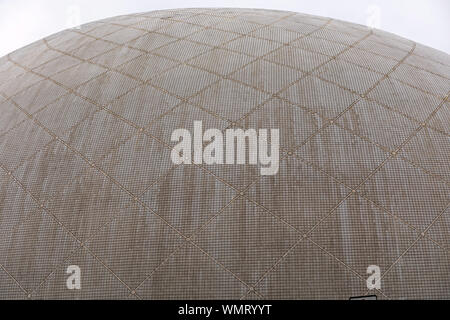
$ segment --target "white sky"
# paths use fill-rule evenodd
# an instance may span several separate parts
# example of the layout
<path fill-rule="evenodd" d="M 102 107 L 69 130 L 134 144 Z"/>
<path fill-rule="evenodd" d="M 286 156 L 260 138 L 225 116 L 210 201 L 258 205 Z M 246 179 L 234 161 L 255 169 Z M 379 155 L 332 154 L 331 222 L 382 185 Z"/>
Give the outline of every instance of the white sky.
<path fill-rule="evenodd" d="M 0 56 L 54 33 L 70 27 L 70 18 L 75 10 L 79 10 L 80 24 L 116 15 L 170 8 L 195 7 L 221 7 L 266 8 L 307 13 L 339 19 L 366 25 L 368 21 L 379 21 L 380 28 L 434 48 L 450 53 L 450 0 L 293 0 L 167 0 L 32 0 L 0 0 Z M 379 11 L 379 20 L 374 14 Z"/>

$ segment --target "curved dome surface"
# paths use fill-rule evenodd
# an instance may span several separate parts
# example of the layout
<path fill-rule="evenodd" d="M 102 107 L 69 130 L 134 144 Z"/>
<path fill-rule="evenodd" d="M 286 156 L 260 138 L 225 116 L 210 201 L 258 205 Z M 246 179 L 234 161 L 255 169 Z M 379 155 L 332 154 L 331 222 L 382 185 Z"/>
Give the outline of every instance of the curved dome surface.
<path fill-rule="evenodd" d="M 0 59 L 0 298 L 90 298 L 195 299 L 199 298 L 340 299 L 375 294 L 380 298 L 450 298 L 449 260 L 450 200 L 450 55 L 391 34 L 336 20 L 290 12 L 248 9 L 179 9 L 127 15 L 94 22 L 50 36 Z M 171 161 L 172 132 L 182 127 L 192 131 L 194 121 L 202 121 L 203 128 L 280 129 L 280 161 L 278 174 L 263 176 L 256 165 L 213 164 L 177 165 Z M 68 288 L 69 266 L 79 266 L 81 289 Z M 370 266 L 380 267 L 380 289 L 368 290 L 367 280 L 372 273 Z"/>

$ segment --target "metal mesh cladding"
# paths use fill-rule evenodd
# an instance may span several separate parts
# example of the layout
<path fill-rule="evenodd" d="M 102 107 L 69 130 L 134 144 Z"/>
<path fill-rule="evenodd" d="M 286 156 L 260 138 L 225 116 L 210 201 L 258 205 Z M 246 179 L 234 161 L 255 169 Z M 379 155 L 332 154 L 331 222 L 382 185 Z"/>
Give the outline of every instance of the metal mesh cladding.
<path fill-rule="evenodd" d="M 150 299 L 244 298 L 305 299 L 328 298 L 341 299 L 368 294 L 366 269 L 370 264 L 381 267 L 381 288 L 374 293 L 380 298 L 450 298 L 450 101 L 450 55 L 388 33 L 332 19 L 289 12 L 251 9 L 181 9 L 132 14 L 94 22 L 49 36 L 0 59 L 0 299 L 93 298 Z M 249 165 L 175 165 L 171 160 L 171 133 L 178 128 L 192 128 L 193 122 L 201 120 L 205 128 L 278 128 L 280 132 L 280 168 L 275 176 L 261 176 L 257 167 Z M 81 289 L 71 290 L 66 286 L 68 265 L 80 266 Z"/>

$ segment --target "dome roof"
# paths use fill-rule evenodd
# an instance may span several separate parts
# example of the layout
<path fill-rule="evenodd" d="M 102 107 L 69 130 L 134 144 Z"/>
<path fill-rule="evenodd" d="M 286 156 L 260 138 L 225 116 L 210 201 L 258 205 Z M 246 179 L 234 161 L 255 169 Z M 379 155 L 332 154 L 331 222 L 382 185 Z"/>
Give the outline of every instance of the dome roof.
<path fill-rule="evenodd" d="M 246 9 L 180 9 L 134 14 L 97 21 L 55 34 L 0 58 L 0 298 L 141 298 L 145 299 L 250 298 L 286 299 L 347 298 L 375 294 L 380 298 L 450 298 L 450 208 L 450 56 L 392 34 L 333 19 L 281 11 Z M 193 130 L 195 121 L 200 121 L 204 129 L 279 129 L 279 168 L 275 175 L 260 175 L 259 165 L 241 164 L 173 163 L 173 131 L 182 128 Z M 81 290 L 67 288 L 68 266 L 80 267 Z M 374 268 L 379 267 L 381 289 L 368 290 L 367 280 Z"/>

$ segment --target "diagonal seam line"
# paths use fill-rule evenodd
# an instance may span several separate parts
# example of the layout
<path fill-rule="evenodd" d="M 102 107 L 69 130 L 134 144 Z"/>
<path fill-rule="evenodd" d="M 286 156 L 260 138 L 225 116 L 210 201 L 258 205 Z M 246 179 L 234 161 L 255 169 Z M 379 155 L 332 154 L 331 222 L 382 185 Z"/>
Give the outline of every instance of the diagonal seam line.
<path fill-rule="evenodd" d="M 52 79 L 45 77 L 49 80 L 52 81 L 70 91 L 74 94 L 75 94 L 96 105 L 101 109 L 106 109 L 104 110 L 108 112 L 114 116 L 118 117 L 118 115 L 117 115 L 110 110 L 103 106 L 97 104 L 97 102 L 90 99 L 79 94 L 71 88 L 68 88 Z M 167 94 L 170 94 L 167 90 L 160 88 L 157 87 L 150 83 L 149 84 L 150 80 L 146 81 L 145 82 L 137 78 L 133 80 L 139 81 L 143 85 L 149 85 Z M 116 68 L 105 68 L 109 71 L 115 71 L 121 73 L 126 76 L 130 76 L 128 75 L 118 71 L 117 68 L 118 68 L 122 65 L 129 62 L 130 61 L 126 62 L 125 62 L 120 65 L 115 67 Z M 133 125 L 139 128 L 139 127 L 126 119 L 119 117 L 119 119 L 123 120 L 129 124 L 133 126 Z M 187 100 L 186 98 L 180 97 L 176 95 L 171 94 L 173 96 L 174 96 L 180 100 L 186 102 Z M 115 99 L 113 100 L 116 100 L 122 96 L 123 96 L 129 92 L 130 92 L 140 86 L 131 89 Z M 102 76 L 102 74 L 98 75 L 98 76 L 91 79 L 77 86 L 77 87 L 82 85 L 98 77 Z M 79 60 L 85 61 L 91 63 L 85 59 L 82 59 L 78 57 L 72 56 L 75 58 Z M 71 55 L 66 53 L 61 51 L 61 53 L 68 55 Z M 175 69 L 177 67 L 181 64 L 174 66 Z M 173 108 L 174 110 L 178 105 Z M 201 91 L 197 93 L 198 95 Z M 129 141 L 127 140 L 123 142 Z M 102 67 L 101 65 L 98 66 Z M 130 138 L 131 139 L 134 135 Z M 155 121 L 157 120 L 156 118 Z"/>
<path fill-rule="evenodd" d="M 426 233 L 441 216 L 445 213 L 446 209 L 450 206 L 450 201 L 449 203 L 445 209 L 443 210 L 441 214 L 439 214 L 423 233 L 402 253 L 398 259 L 394 261 L 394 262 L 385 272 L 382 276 L 382 277 L 390 271 L 401 259 L 421 238 L 423 238 Z M 432 117 L 434 113 L 438 111 L 441 106 L 442 108 L 443 102 L 444 104 L 445 98 L 435 110 L 432 115 L 430 115 L 426 121 L 427 121 Z M 377 171 L 387 162 L 387 160 L 392 158 L 393 156 L 392 155 L 382 163 L 379 167 L 374 170 Z M 417 131 L 415 131 L 412 135 L 411 133 L 411 137 L 415 135 L 419 131 L 424 127 L 422 127 Z M 359 185 L 356 189 L 360 188 L 365 182 L 365 181 Z M 404 143 L 404 145 L 408 143 L 408 138 Z M 374 173 L 372 173 L 370 177 L 365 180 L 369 180 L 370 178 Z M 403 146 L 402 146 L 398 149 L 400 150 Z M 414 49 L 410 52 L 412 53 Z"/>
<path fill-rule="evenodd" d="M 279 90 L 274 94 L 272 94 L 276 97 L 280 97 L 280 94 L 301 81 L 302 80 L 309 76 L 313 75 L 314 72 L 319 69 L 323 66 L 330 62 L 334 60 L 340 55 L 348 50 L 349 50 L 355 45 L 361 41 L 362 41 L 370 35 L 370 33 L 364 36 L 364 37 L 342 51 L 338 54 L 325 61 L 312 69 L 308 72 L 306 72 L 302 71 L 303 75 L 304 76 L 302 76 L 296 80 L 288 84 Z M 237 122 L 238 122 L 242 121 L 248 117 L 254 112 L 258 109 L 254 109 L 236 121 Z M 302 38 L 304 38 L 310 36 L 315 32 L 319 31 L 321 29 L 317 29 Z M 328 23 L 329 23 L 334 20 L 329 19 Z M 325 28 L 326 24 L 322 27 Z"/>
<path fill-rule="evenodd" d="M 302 77 L 291 83 L 287 85 L 278 92 L 277 95 L 279 98 L 279 94 L 290 87 L 291 87 L 314 72 L 315 70 L 320 68 L 324 65 L 331 61 L 333 61 L 336 57 L 350 49 L 358 43 L 362 41 L 369 36 L 370 36 L 371 32 L 362 38 L 358 40 L 353 44 L 345 49 L 335 56 L 321 64 L 312 69 L 309 73 L 307 73 Z M 319 129 L 317 130 L 308 137 L 303 142 L 300 146 L 294 147 L 290 149 L 287 149 L 287 151 L 293 153 L 297 149 L 304 145 L 321 132 L 328 127 L 331 123 L 328 122 Z M 235 122 L 239 122 L 251 115 L 251 112 L 241 118 Z M 350 107 L 359 102 L 360 100 L 359 98 L 352 103 Z M 334 20 L 330 19 L 326 24 L 322 26 L 323 28 Z M 262 177 L 258 177 L 252 184 L 255 184 Z M 312 32 L 318 31 L 318 29 Z M 254 109 L 253 112 L 257 110 Z"/>
<path fill-rule="evenodd" d="M 306 233 L 306 237 L 319 225 L 329 217 L 343 202 L 348 199 L 353 192 L 349 192 L 346 197 L 339 202 L 336 207 L 335 207 L 308 232 Z M 370 175 L 355 188 L 355 190 L 361 186 L 375 174 L 387 161 L 391 157 L 387 157 Z M 273 267 L 264 275 L 258 280 L 255 286 L 266 277 L 269 273 L 273 271 Z M 357 41 L 348 48 L 349 49 L 369 36 L 371 33 L 370 34 Z M 374 85 L 365 92 L 366 94 L 375 88 L 378 83 L 385 78 L 381 78 L 379 82 Z M 337 119 L 354 105 L 354 103 L 339 115 L 335 118 Z M 276 262 L 274 266 L 278 264 L 282 260 L 284 256 Z M 413 48 L 410 52 L 404 59 L 412 53 L 415 47 L 415 44 Z M 393 72 L 396 68 L 394 66 L 390 72 Z M 293 245 L 293 249 L 299 242 Z M 340 53 L 341 55 L 345 50 Z M 325 126 L 321 128 L 329 127 Z"/>
<path fill-rule="evenodd" d="M 104 262 L 90 250 L 86 244 L 90 241 L 97 236 L 97 232 L 98 232 L 109 225 L 115 221 L 120 212 L 115 214 L 106 222 L 97 227 L 90 237 L 87 238 L 84 242 L 79 241 L 81 245 L 75 249 L 72 253 L 53 269 L 47 276 L 32 292 L 32 294 L 38 291 L 40 287 L 44 285 L 45 283 L 51 276 L 53 274 L 82 249 L 89 249 L 89 253 L 99 262 L 101 262 L 101 266 L 105 266 Z M 108 266 L 107 270 L 116 278 L 123 284 L 126 286 L 129 291 L 131 291 L 130 287 L 110 268 Z M 129 208 L 130 204 L 125 209 Z"/>
<path fill-rule="evenodd" d="M 0 265 L 0 269 L 4 271 L 11 280 L 13 280 L 13 281 L 26 296 L 29 294 L 26 289 L 22 287 L 22 286 L 13 275 L 9 272 L 8 271 L 1 263 Z"/>
<path fill-rule="evenodd" d="M 108 175 L 103 171 L 95 166 L 92 166 L 92 163 L 89 162 L 85 156 L 76 150 L 75 150 L 61 139 L 57 137 L 57 140 L 63 143 L 68 148 L 73 152 L 77 153 L 78 154 L 86 161 L 90 164 L 90 166 L 95 168 L 100 171 L 103 175 L 107 176 L 113 183 L 119 186 L 122 190 L 126 192 L 130 195 L 132 196 L 134 195 L 123 186 L 114 179 Z M 136 197 L 134 197 L 135 201 L 142 205 L 143 207 L 157 216 L 172 229 L 176 232 L 182 237 L 184 237 L 184 235 L 182 234 L 175 228 L 159 215 L 139 201 L 136 201 Z M 47 210 L 60 225 L 64 226 L 63 225 L 51 212 Z M 80 241 L 67 229 L 66 231 L 68 232 L 76 239 L 80 242 L 84 243 Z M 40 123 L 41 126 L 51 132 L 51 131 L 41 124 Z M 39 124 L 36 119 L 35 123 Z M 241 280 L 239 280 L 243 283 L 246 283 Z"/>
<path fill-rule="evenodd" d="M 314 137 L 319 134 L 325 129 L 329 127 L 332 123 L 336 121 L 340 118 L 348 111 L 352 109 L 357 103 L 361 101 L 361 99 L 368 95 L 375 87 L 385 79 L 386 79 L 388 75 L 396 69 L 401 63 L 400 61 L 399 63 L 390 70 L 384 77 L 380 79 L 373 85 L 368 89 L 367 89 L 363 95 L 359 95 L 362 96 L 356 100 L 348 107 L 335 117 L 329 122 L 309 137 L 308 139 L 298 146 L 294 147 L 289 150 L 292 153 L 299 149 L 307 143 Z M 411 54 L 415 47 L 414 47 L 407 56 L 405 56 L 403 60 L 405 59 Z M 361 42 L 364 38 L 366 38 L 371 34 L 367 35 L 362 39 L 358 40 L 357 43 Z M 338 54 L 338 56 L 341 54 L 346 51 L 345 50 Z M 353 45 L 347 49 L 349 50 L 352 47 L 355 45 Z M 319 68 L 321 67 L 320 65 Z"/>
<path fill-rule="evenodd" d="M 198 231 L 203 230 L 203 228 L 216 218 L 220 213 L 210 219 L 207 223 L 197 230 Z M 245 282 L 240 279 L 230 271 L 228 270 L 233 276 L 241 282 L 245 284 Z M 231 204 L 231 202 L 232 202 L 239 197 L 239 194 L 233 198 L 227 206 Z M 217 178 L 215 175 L 206 170 L 202 167 L 199 167 L 202 169 L 208 172 Z M 190 238 L 193 238 L 197 233 L 198 232 L 194 232 L 191 236 Z M 232 186 L 232 185 L 226 184 L 228 185 L 234 189 L 237 189 Z M 220 211 L 222 212 L 227 207 L 225 207 Z M 147 279 L 140 284 L 139 285 L 138 287 L 142 285 L 142 283 L 146 281 Z M 219 179 L 217 180 L 224 182 L 223 180 Z M 282 20 L 284 18 L 283 16 Z M 247 284 L 246 286 L 248 286 Z M 208 255 L 209 257 L 209 254 Z"/>

